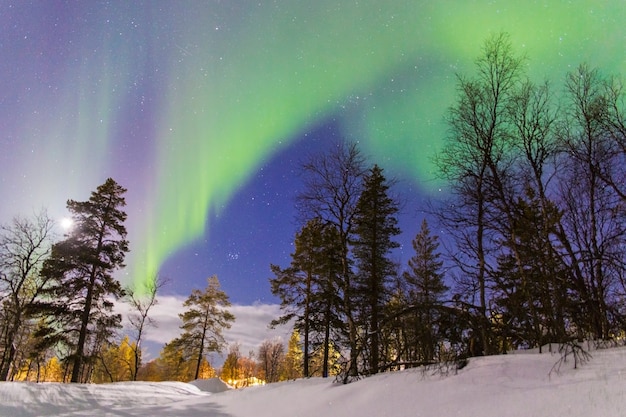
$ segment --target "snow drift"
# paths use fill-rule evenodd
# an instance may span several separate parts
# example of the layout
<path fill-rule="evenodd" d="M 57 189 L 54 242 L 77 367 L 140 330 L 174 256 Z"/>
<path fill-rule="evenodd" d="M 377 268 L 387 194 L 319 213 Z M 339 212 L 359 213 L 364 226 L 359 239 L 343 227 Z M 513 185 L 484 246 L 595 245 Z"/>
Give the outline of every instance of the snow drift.
<path fill-rule="evenodd" d="M 195 386 L 202 391 L 212 393 L 218 393 L 233 389 L 232 387 L 227 384 L 219 378 L 212 378 L 208 379 L 200 379 L 190 382 L 190 384 Z"/>

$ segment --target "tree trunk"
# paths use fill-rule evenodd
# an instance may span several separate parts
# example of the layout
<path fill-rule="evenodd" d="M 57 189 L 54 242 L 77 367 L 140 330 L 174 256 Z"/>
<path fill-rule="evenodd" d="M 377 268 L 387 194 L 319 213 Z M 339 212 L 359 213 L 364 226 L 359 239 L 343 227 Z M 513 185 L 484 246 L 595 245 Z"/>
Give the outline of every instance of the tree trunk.
<path fill-rule="evenodd" d="M 323 378 L 327 378 L 329 373 L 329 363 L 330 337 L 330 323 L 331 305 L 329 301 L 327 304 L 326 314 L 325 329 L 324 340 L 323 363 L 323 369 L 322 374 Z"/>
<path fill-rule="evenodd" d="M 92 305 L 93 291 L 95 285 L 97 268 L 94 264 L 92 268 L 85 302 L 85 306 L 81 316 L 81 327 L 77 344 L 70 382 L 75 383 L 81 382 L 80 379 L 80 375 L 84 360 L 84 346 L 86 342 L 91 308 Z"/>

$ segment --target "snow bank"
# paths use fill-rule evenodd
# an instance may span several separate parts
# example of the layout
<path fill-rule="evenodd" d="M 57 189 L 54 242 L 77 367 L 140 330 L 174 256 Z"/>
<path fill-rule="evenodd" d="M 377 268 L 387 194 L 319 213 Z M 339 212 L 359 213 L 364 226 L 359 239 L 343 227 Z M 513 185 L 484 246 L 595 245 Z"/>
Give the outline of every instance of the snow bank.
<path fill-rule="evenodd" d="M 195 380 L 190 382 L 190 384 L 195 386 L 202 391 L 212 393 L 220 393 L 232 389 L 232 387 L 227 384 L 219 378 L 211 378 L 209 379 L 201 379 Z"/>

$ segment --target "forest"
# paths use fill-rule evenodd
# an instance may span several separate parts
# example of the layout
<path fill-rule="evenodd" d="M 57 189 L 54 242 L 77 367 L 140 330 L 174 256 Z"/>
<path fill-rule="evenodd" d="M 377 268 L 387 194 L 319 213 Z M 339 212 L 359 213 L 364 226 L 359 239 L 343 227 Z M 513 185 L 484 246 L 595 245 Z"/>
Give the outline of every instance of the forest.
<path fill-rule="evenodd" d="M 128 247 L 124 210 L 124 188 L 110 178 L 85 201 L 67 201 L 74 225 L 64 238 L 53 242 L 53 222 L 43 210 L 30 218 L 18 217 L 0 227 L 0 380 L 107 382 L 126 380 L 189 380 L 218 376 L 236 386 L 314 376 L 333 377 L 345 383 L 364 376 L 418 366 L 461 367 L 468 358 L 554 344 L 584 359 L 582 340 L 621 344 L 626 326 L 626 131 L 625 96 L 620 78 L 583 64 L 567 73 L 561 86 L 532 81 L 527 75 L 528 59 L 515 53 L 507 34 L 497 34 L 486 40 L 472 74 L 458 74 L 456 99 L 444 116 L 448 129 L 444 144 L 432 161 L 448 196 L 417 209 L 425 214 L 412 243 L 412 255 L 406 265 L 399 265 L 394 254 L 398 247 L 400 199 L 382 167 L 365 159 L 356 143 L 341 143 L 302 162 L 303 185 L 295 200 L 299 225 L 289 266 L 271 264 L 269 283 L 272 293 L 281 301 L 281 313 L 270 325 L 294 327 L 289 343 L 278 340 L 267 341 L 244 357 L 236 344 L 227 347 L 222 333 L 236 319 L 228 310 L 230 303 L 216 276 L 208 279 L 206 288 L 193 291 L 183 306 L 181 335 L 164 346 L 158 358 L 144 364 L 140 342 L 153 323 L 150 314 L 164 280 L 157 276 L 146 288 L 124 288 L 114 275 L 122 268 Z M 116 301 L 130 304 L 130 331 L 121 332 L 122 316 L 113 312 Z M 222 370 L 215 370 L 207 360 L 207 353 L 228 351 Z M 433 221 L 441 234 L 431 232 Z"/>

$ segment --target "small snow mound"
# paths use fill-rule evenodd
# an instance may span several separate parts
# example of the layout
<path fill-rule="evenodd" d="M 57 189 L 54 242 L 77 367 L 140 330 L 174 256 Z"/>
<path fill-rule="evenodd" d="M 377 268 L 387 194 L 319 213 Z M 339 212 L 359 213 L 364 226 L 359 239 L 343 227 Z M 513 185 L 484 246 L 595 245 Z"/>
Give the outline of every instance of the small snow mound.
<path fill-rule="evenodd" d="M 231 387 L 219 378 L 215 378 L 205 379 L 198 379 L 190 382 L 190 384 L 195 386 L 202 391 L 212 393 L 218 393 L 226 391 L 232 389 Z"/>

